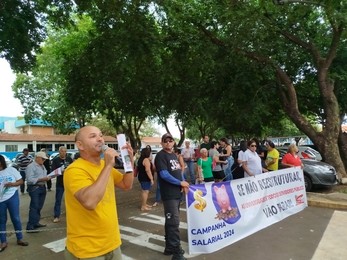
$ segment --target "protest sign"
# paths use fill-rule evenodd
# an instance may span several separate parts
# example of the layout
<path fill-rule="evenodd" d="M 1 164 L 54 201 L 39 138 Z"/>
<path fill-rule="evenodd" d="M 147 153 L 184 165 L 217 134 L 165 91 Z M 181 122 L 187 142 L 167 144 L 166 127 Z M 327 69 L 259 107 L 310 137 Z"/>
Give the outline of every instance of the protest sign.
<path fill-rule="evenodd" d="M 304 209 L 307 205 L 307 201 L 303 173 L 301 167 L 294 167 L 276 171 L 274 171 L 247 178 L 238 179 L 230 182 L 208 183 L 190 186 L 186 199 L 187 203 L 188 234 L 189 254 L 206 253 L 210 253 L 218 250 L 252 234 Z"/>
<path fill-rule="evenodd" d="M 132 172 L 133 170 L 133 166 L 131 162 L 131 159 L 127 149 L 122 149 L 126 144 L 126 138 L 124 134 L 118 134 L 117 137 L 118 144 L 120 148 L 121 155 L 124 167 L 125 172 Z"/>

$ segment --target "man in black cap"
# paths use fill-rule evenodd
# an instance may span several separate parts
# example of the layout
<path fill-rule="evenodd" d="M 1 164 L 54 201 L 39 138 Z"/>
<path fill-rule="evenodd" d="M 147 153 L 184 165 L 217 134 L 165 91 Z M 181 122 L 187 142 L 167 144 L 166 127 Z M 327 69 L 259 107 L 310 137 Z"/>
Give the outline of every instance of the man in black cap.
<path fill-rule="evenodd" d="M 173 147 L 175 142 L 171 134 L 167 133 L 162 136 L 161 140 L 162 150 L 158 152 L 155 158 L 155 164 L 158 174 L 158 178 L 162 200 L 163 202 L 165 218 L 165 246 L 164 255 L 173 255 L 171 260 L 182 260 L 187 259 L 183 256 L 185 251 L 181 247 L 179 229 L 179 209 L 183 191 L 187 192 L 190 184 L 184 180 L 183 173 L 180 164 L 176 155 L 173 151 Z"/>

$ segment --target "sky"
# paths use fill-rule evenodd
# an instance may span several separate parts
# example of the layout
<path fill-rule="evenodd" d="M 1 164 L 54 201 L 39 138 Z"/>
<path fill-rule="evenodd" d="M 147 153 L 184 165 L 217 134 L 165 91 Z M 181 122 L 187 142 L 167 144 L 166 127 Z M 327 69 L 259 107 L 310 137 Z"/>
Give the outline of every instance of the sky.
<path fill-rule="evenodd" d="M 14 97 L 14 92 L 13 92 L 11 87 L 15 80 L 15 75 L 12 71 L 8 62 L 4 59 L 0 58 L 0 116 L 4 116 L 13 117 L 22 116 L 24 110 L 19 100 L 15 98 Z"/>

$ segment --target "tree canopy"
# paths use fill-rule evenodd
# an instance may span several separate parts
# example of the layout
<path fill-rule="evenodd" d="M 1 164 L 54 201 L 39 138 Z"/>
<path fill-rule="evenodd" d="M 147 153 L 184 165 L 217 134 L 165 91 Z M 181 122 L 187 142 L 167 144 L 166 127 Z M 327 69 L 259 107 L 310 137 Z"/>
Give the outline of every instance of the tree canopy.
<path fill-rule="evenodd" d="M 229 138 L 254 136 L 264 138 L 286 130 L 286 120 L 290 119 L 300 131 L 308 136 L 316 145 L 326 161 L 334 165 L 341 175 L 347 175 L 343 161 L 347 162 L 347 141 L 341 130 L 341 119 L 345 114 L 346 73 L 344 69 L 346 32 L 346 1 L 321 1 L 306 3 L 292 0 L 283 5 L 275 5 L 273 1 L 258 0 L 244 1 L 143 1 L 75 1 L 75 14 L 67 16 L 72 25 L 61 27 L 62 20 L 43 9 L 50 22 L 45 24 L 48 32 L 45 42 L 32 41 L 42 45 L 31 74 L 19 76 L 15 85 L 17 95 L 25 105 L 27 118 L 39 113 L 60 125 L 72 122 L 83 123 L 94 114 L 99 113 L 107 118 L 118 132 L 126 133 L 134 145 L 139 145 L 139 130 L 147 118 L 155 118 L 164 125 L 173 114 L 181 132 L 181 143 L 186 137 L 187 129 L 197 129 L 202 136 L 206 134 L 213 136 L 223 133 Z M 72 11 L 72 6 L 69 1 L 60 1 L 59 10 Z M 317 131 L 316 122 L 322 123 L 322 131 Z M 22 52 L 18 51 L 18 56 L 25 57 Z"/>

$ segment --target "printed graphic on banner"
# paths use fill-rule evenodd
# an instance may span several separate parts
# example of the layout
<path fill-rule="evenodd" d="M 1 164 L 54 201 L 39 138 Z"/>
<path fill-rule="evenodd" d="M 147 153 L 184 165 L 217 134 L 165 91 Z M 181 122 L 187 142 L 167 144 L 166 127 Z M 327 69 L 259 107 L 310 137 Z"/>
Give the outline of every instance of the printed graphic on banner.
<path fill-rule="evenodd" d="M 289 168 L 283 170 L 270 172 L 253 177 L 239 179 L 227 182 L 198 184 L 190 186 L 187 196 L 188 242 L 190 254 L 214 252 L 279 221 L 302 210 L 307 206 L 307 201 L 303 173 L 301 168 Z"/>
<path fill-rule="evenodd" d="M 214 183 L 216 184 L 212 184 L 212 192 L 213 202 L 217 211 L 217 214 L 215 218 L 219 220 L 223 220 L 229 224 L 232 224 L 236 222 L 240 219 L 240 213 L 237 205 L 230 185 L 221 184 L 219 183 Z"/>

